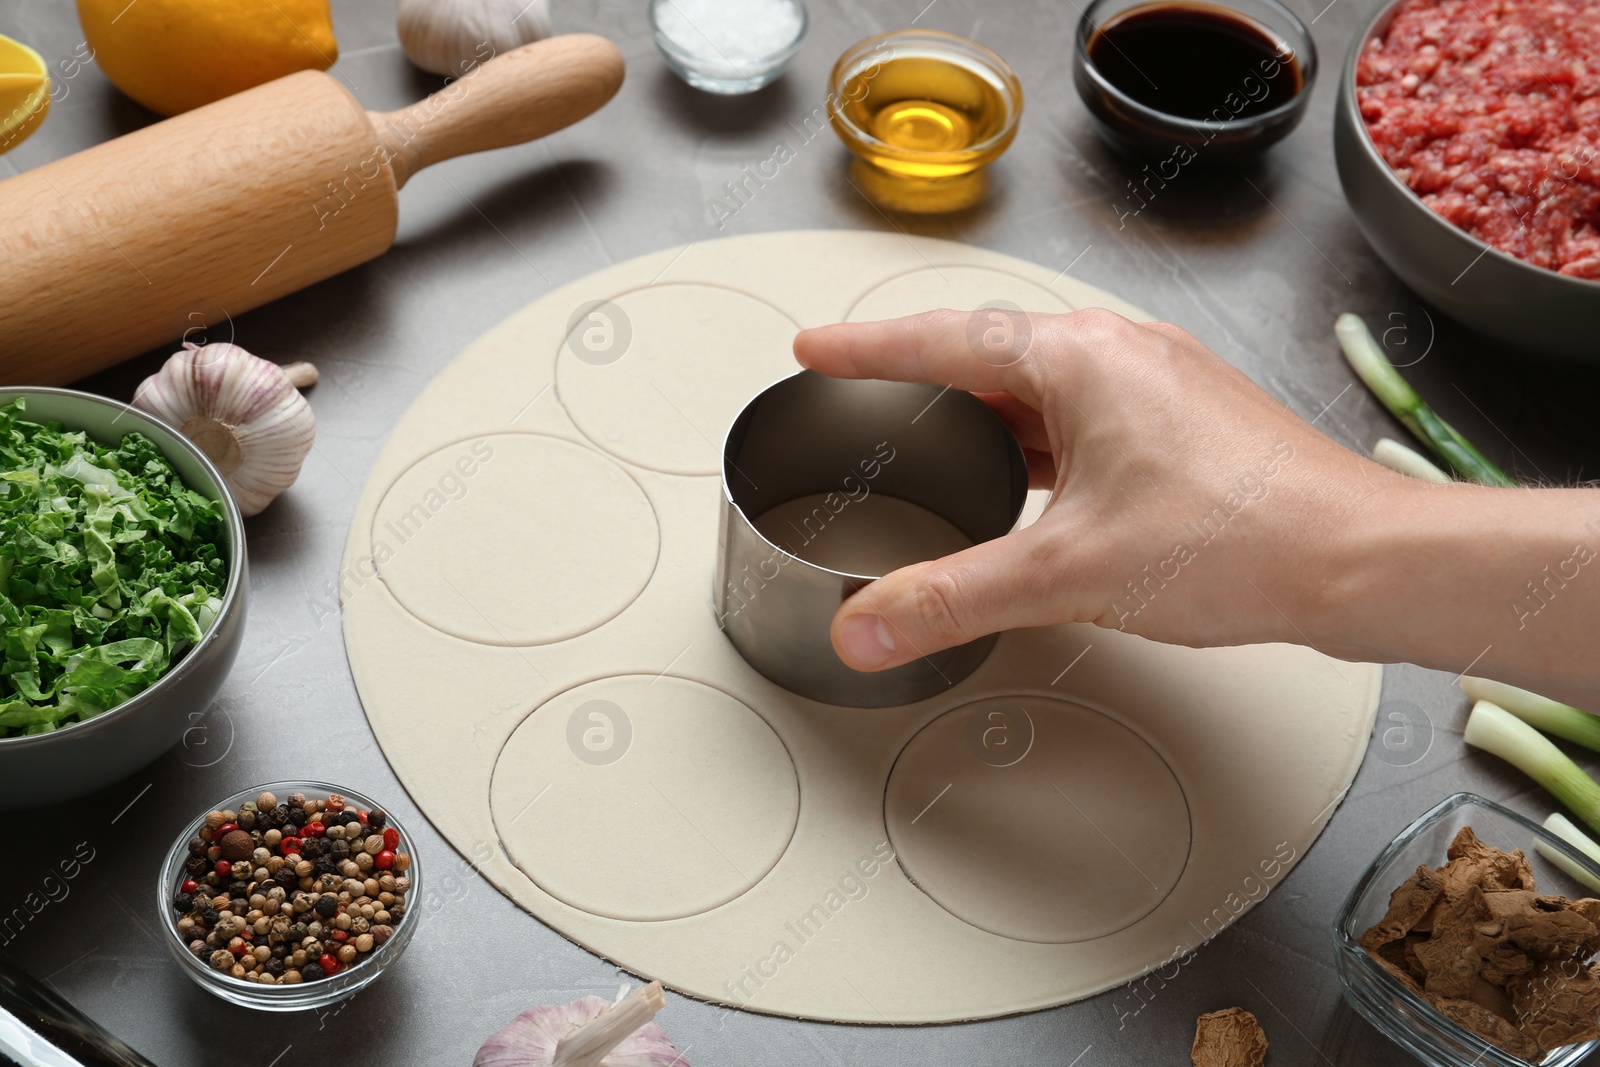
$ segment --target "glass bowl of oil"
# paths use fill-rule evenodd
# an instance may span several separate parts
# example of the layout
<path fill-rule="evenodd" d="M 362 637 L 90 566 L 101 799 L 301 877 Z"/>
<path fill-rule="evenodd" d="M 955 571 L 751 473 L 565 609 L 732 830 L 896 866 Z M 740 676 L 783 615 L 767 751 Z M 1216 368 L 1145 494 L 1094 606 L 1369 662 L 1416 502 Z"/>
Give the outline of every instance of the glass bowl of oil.
<path fill-rule="evenodd" d="M 870 37 L 849 48 L 836 62 L 829 81 L 828 109 L 834 130 L 854 155 L 850 178 L 867 197 L 887 209 L 925 213 L 955 211 L 974 205 L 984 192 L 986 167 L 1006 151 L 1015 137 L 1023 103 L 1020 81 L 1001 57 L 979 43 L 943 31 L 906 29 Z"/>
<path fill-rule="evenodd" d="M 1156 160 L 1173 173 L 1190 164 L 1232 162 L 1254 156 L 1286 136 L 1298 124 L 1306 108 L 1317 67 L 1315 47 L 1304 23 L 1275 0 L 1230 0 L 1225 4 L 1196 0 L 1095 0 L 1084 12 L 1078 25 L 1073 65 L 1075 86 L 1105 140 L 1117 151 L 1136 158 Z"/>

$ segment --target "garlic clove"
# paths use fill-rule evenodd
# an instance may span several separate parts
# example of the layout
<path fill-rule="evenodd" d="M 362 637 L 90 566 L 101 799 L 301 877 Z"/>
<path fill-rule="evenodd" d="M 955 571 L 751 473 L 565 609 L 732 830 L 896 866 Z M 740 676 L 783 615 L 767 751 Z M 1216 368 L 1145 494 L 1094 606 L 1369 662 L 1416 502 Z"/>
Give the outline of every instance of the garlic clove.
<path fill-rule="evenodd" d="M 458 77 L 498 54 L 552 35 L 549 0 L 398 0 L 398 34 L 403 51 L 414 64 L 430 72 Z"/>
<path fill-rule="evenodd" d="M 566 1005 L 530 1007 L 493 1035 L 479 1049 L 472 1067 L 689 1067 L 662 1030 L 650 1020 L 665 1004 L 660 982 L 654 982 L 614 1004 L 598 996 L 587 996 Z"/>
<path fill-rule="evenodd" d="M 281 369 L 290 382 L 298 389 L 302 390 L 315 385 L 320 379 L 320 373 L 314 364 L 303 361 L 299 361 L 282 365 Z"/>
<path fill-rule="evenodd" d="M 285 370 L 232 344 L 213 344 L 202 347 L 188 343 L 137 388 L 132 405 L 172 423 L 210 458 L 224 477 L 243 515 L 256 515 L 294 482 L 314 441 L 315 421 L 309 405 Z"/>

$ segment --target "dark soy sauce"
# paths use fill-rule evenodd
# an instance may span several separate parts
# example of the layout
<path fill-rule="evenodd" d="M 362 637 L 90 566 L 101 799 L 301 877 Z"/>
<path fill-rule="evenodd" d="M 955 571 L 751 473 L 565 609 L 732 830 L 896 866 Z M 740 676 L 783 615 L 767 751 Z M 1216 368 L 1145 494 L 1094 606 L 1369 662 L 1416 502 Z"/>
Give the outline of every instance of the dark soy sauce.
<path fill-rule="evenodd" d="M 1094 66 L 1111 84 L 1142 105 L 1161 112 L 1190 119 L 1238 119 L 1267 112 L 1291 100 L 1301 89 L 1301 73 L 1289 47 L 1258 23 L 1235 11 L 1205 3 L 1164 2 L 1139 5 L 1105 21 L 1088 41 L 1087 51 Z"/>

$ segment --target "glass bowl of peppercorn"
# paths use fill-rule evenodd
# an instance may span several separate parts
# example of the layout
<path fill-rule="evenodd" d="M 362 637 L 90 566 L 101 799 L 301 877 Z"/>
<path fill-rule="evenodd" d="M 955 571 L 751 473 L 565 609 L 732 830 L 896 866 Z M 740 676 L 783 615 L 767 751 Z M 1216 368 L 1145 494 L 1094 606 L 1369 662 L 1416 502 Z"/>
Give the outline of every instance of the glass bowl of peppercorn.
<path fill-rule="evenodd" d="M 418 922 L 406 912 L 420 892 L 420 870 L 413 860 L 410 836 L 379 805 L 363 795 L 322 782 L 290 781 L 254 787 L 227 798 L 193 821 L 176 840 L 160 869 L 156 900 L 168 948 L 186 974 L 209 992 L 235 1004 L 267 1011 L 293 1011 L 327 1006 L 370 983 L 403 952 Z"/>

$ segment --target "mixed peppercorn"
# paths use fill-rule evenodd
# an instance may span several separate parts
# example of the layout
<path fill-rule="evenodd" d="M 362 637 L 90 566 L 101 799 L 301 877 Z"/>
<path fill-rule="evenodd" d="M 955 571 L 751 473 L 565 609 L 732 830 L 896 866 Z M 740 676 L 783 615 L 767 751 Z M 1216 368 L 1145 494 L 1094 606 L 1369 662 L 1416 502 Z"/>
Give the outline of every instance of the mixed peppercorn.
<path fill-rule="evenodd" d="M 195 955 L 216 970 L 236 978 L 268 984 L 322 980 L 357 962 L 391 937 L 406 911 L 410 855 L 400 850 L 401 838 L 382 810 L 350 808 L 338 793 L 321 800 L 293 792 L 282 803 L 268 791 L 237 810 L 210 811 L 197 835 L 189 843 L 184 879 L 173 899 L 177 931 Z"/>

